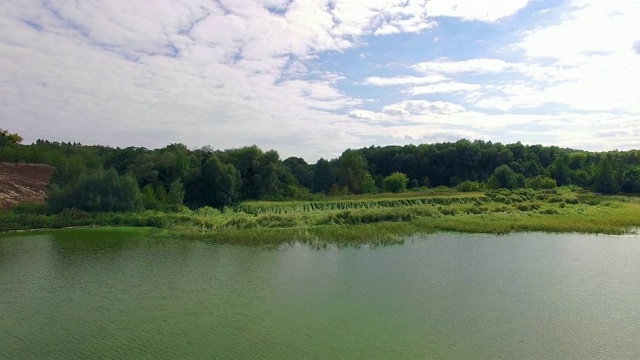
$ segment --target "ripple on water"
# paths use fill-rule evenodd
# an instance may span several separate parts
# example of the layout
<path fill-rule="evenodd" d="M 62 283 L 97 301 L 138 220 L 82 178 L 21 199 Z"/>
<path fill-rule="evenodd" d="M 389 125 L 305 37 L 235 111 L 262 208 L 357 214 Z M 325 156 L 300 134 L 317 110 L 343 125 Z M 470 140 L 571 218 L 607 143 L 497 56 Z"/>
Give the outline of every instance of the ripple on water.
<path fill-rule="evenodd" d="M 100 243 L 75 249 L 78 242 L 41 234 L 31 237 L 0 239 L 0 315 L 4 337 L 0 335 L 0 358 L 267 358 L 422 358 L 565 359 L 640 358 L 640 283 L 640 266 L 640 237 L 632 236 L 517 234 L 505 236 L 440 234 L 425 238 L 413 237 L 402 246 L 313 250 L 301 245 L 270 251 L 258 248 L 213 245 L 197 242 L 163 241 L 135 238 L 101 247 Z"/>

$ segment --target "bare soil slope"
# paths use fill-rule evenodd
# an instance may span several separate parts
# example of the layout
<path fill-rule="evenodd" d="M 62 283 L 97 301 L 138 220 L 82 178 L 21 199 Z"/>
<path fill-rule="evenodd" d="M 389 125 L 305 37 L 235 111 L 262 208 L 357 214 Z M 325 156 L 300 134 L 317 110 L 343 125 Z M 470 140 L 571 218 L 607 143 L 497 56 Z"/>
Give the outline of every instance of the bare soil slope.
<path fill-rule="evenodd" d="M 43 203 L 47 195 L 47 186 L 55 167 L 38 164 L 26 164 L 6 163 L 0 162 L 0 208 L 9 208 L 22 203 Z"/>

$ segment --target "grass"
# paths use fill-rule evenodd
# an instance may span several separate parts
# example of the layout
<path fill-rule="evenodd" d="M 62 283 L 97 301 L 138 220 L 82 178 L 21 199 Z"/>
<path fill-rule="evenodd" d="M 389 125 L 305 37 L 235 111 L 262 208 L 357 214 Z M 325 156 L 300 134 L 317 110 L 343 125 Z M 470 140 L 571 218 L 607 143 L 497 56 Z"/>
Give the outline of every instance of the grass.
<path fill-rule="evenodd" d="M 49 216 L 36 208 L 17 208 L 12 211 L 0 212 L 0 231 L 42 228 L 59 228 L 71 226 L 145 226 L 163 229 L 166 234 L 188 238 L 197 238 L 219 243 L 254 245 L 259 244 L 274 245 L 291 242 L 303 242 L 317 246 L 324 246 L 329 243 L 351 245 L 365 243 L 375 245 L 401 242 L 405 235 L 443 231 L 504 234 L 521 231 L 570 232 L 620 234 L 631 232 L 640 227 L 640 198 L 627 196 L 605 196 L 563 188 L 545 191 L 520 190 L 514 191 L 503 190 L 484 193 L 452 193 L 436 192 L 426 193 L 382 194 L 344 198 L 329 198 L 324 201 L 295 201 L 279 202 L 253 201 L 240 204 L 234 209 L 219 210 L 207 207 L 192 211 L 186 208 L 170 213 L 151 211 L 132 213 L 87 213 L 76 210 L 69 210 Z"/>

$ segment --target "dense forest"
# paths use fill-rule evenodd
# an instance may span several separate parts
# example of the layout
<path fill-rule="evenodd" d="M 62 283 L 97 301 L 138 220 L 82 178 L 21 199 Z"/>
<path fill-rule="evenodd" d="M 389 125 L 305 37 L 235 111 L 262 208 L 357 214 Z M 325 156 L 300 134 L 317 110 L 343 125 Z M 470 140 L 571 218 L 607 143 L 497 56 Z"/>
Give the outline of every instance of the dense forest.
<path fill-rule="evenodd" d="M 480 189 L 551 188 L 558 186 L 571 185 L 603 193 L 640 193 L 640 150 L 600 152 L 592 152 L 539 145 L 507 144 L 462 140 L 455 142 L 398 146 L 372 146 L 367 148 L 346 150 L 336 159 L 321 159 L 310 165 L 302 158 L 292 157 L 282 160 L 275 150 L 264 151 L 256 146 L 217 150 L 209 146 L 193 150 L 182 144 L 171 144 L 163 148 L 151 150 L 141 147 L 118 148 L 41 140 L 25 146 L 20 136 L 0 128 L 0 161 L 7 162 L 48 164 L 56 168 L 51 180 L 48 204 L 53 211 L 74 208 L 89 211 L 126 211 L 146 209 L 169 209 L 185 205 L 192 208 L 207 206 L 221 208 L 246 200 L 312 199 L 326 196 L 383 192 L 399 192 L 417 188 L 447 186 L 463 191 L 475 191 Z"/>

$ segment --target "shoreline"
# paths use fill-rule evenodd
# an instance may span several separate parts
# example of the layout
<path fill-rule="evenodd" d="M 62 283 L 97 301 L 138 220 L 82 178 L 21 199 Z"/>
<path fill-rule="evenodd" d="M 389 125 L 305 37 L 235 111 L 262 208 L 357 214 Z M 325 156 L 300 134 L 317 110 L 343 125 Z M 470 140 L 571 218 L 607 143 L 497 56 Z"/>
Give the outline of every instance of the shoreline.
<path fill-rule="evenodd" d="M 561 189 L 553 192 L 518 191 L 501 191 L 484 194 L 454 194 L 450 197 L 423 197 L 396 195 L 395 199 L 366 197 L 348 200 L 348 205 L 333 198 L 325 201 L 248 202 L 240 204 L 234 209 L 219 210 L 211 208 L 192 210 L 184 208 L 174 212 L 147 211 L 128 213 L 88 213 L 76 210 L 69 210 L 56 214 L 0 212 L 0 228 L 2 234 L 49 231 L 63 229 L 119 228 L 123 227 L 152 228 L 163 234 L 189 239 L 203 239 L 218 243 L 241 244 L 278 244 L 296 240 L 313 243 L 395 243 L 407 235 L 446 232 L 507 234 L 517 232 L 620 234 L 638 233 L 640 226 L 640 202 L 637 197 L 607 196 Z"/>

